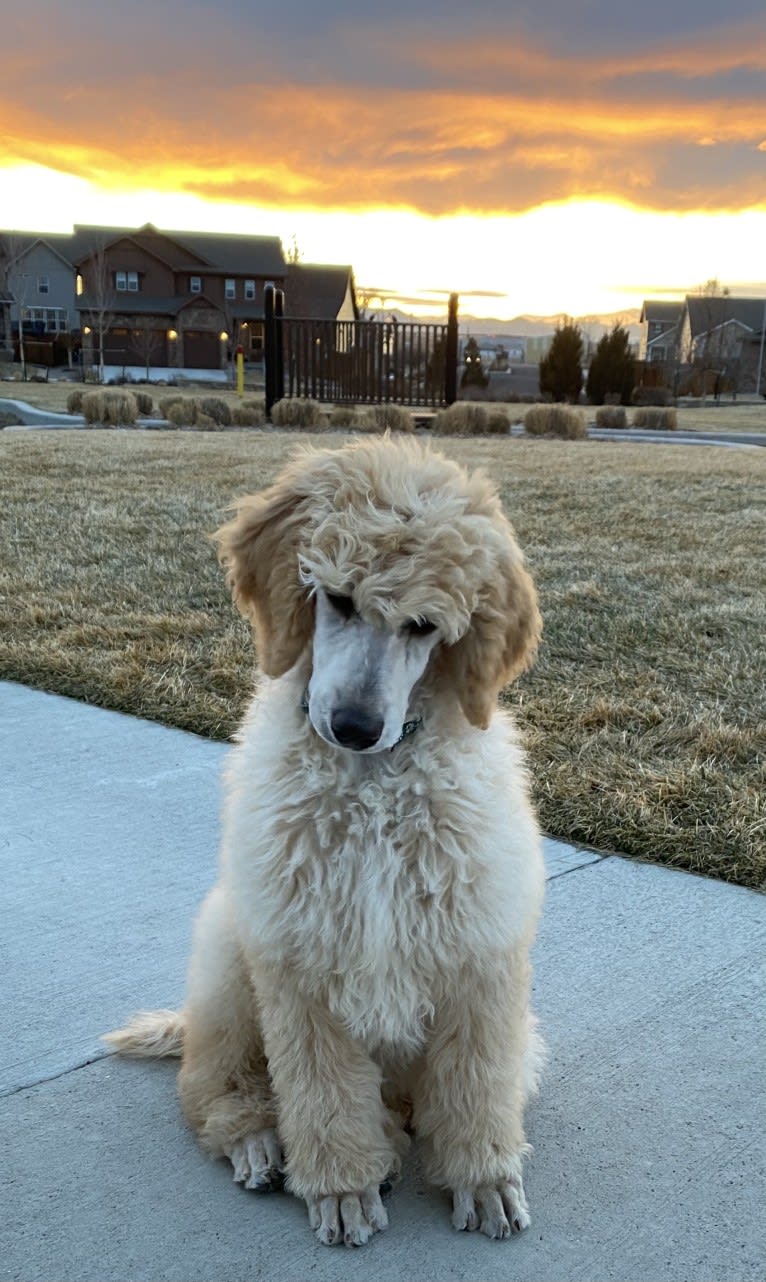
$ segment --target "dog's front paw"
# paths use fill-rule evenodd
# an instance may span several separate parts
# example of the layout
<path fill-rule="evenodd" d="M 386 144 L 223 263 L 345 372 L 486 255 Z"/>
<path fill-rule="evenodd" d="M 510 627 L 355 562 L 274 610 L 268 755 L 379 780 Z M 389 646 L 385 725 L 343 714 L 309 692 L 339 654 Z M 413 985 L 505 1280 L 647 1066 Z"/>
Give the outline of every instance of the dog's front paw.
<path fill-rule="evenodd" d="M 319 1241 L 326 1245 L 334 1245 L 342 1241 L 349 1247 L 364 1245 L 375 1233 L 387 1229 L 388 1217 L 382 1202 L 378 1185 L 373 1185 L 361 1192 L 332 1195 L 307 1199 L 309 1222 Z"/>
<path fill-rule="evenodd" d="M 232 1164 L 234 1181 L 243 1184 L 246 1188 L 259 1192 L 270 1192 L 282 1188 L 284 1181 L 284 1159 L 281 1144 L 275 1129 L 266 1128 L 234 1142 L 225 1152 Z"/>
<path fill-rule="evenodd" d="M 522 1182 L 519 1177 L 514 1176 L 492 1185 L 484 1185 L 473 1189 L 463 1188 L 453 1190 L 452 1226 L 458 1230 L 473 1231 L 478 1229 L 492 1239 L 502 1239 L 510 1237 L 512 1233 L 520 1233 L 530 1225 L 530 1216 Z"/>

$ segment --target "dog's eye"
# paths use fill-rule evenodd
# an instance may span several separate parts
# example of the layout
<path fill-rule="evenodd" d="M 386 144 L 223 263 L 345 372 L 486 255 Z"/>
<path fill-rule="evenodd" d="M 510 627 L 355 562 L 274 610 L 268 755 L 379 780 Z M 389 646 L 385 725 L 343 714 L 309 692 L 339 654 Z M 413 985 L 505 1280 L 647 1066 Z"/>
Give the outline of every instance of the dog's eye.
<path fill-rule="evenodd" d="M 420 619 L 409 621 L 405 626 L 405 630 L 412 636 L 423 637 L 433 633 L 436 629 L 436 625 L 428 620 Z"/>
<path fill-rule="evenodd" d="M 356 613 L 352 598 L 349 596 L 327 592 L 325 592 L 326 598 L 335 611 L 339 613 L 343 618 L 347 619 Z"/>

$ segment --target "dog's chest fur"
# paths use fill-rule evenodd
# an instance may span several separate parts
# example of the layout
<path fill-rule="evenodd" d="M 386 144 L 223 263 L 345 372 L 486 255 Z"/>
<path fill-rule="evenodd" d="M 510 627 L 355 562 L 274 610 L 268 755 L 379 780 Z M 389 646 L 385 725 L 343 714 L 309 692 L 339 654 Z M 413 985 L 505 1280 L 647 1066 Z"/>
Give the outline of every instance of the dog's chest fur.
<path fill-rule="evenodd" d="M 508 760 L 508 789 L 502 788 L 496 753 L 517 754 L 504 735 L 494 735 L 493 752 L 464 752 L 425 726 L 390 753 L 361 758 L 322 744 L 302 715 L 288 706 L 281 709 L 281 755 L 270 757 L 263 710 L 257 709 L 234 756 L 230 777 L 232 799 L 225 837 L 224 882 L 233 898 L 244 946 L 254 959 L 290 968 L 308 997 L 324 1001 L 370 1047 L 391 1044 L 416 1052 L 442 988 L 459 982 L 458 970 L 467 961 L 498 956 L 529 917 L 531 899 L 537 894 L 535 870 L 514 857 L 514 848 L 528 849 L 534 824 L 519 781 L 519 762 Z M 285 716 L 294 733 L 285 736 Z"/>

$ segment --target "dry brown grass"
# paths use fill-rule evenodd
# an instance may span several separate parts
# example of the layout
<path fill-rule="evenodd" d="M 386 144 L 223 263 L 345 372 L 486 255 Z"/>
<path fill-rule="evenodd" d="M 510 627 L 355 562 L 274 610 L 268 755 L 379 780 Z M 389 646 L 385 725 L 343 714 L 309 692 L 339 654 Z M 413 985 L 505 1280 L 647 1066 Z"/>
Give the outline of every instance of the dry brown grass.
<path fill-rule="evenodd" d="M 584 411 L 578 407 L 561 404 L 540 404 L 530 407 L 526 412 L 523 420 L 525 433 L 537 436 L 549 436 L 572 440 L 584 440 L 587 435 L 587 425 Z"/>
<path fill-rule="evenodd" d="M 621 429 L 627 428 L 627 416 L 625 408 L 621 405 L 601 405 L 595 409 L 595 425 L 600 428 Z"/>
<path fill-rule="evenodd" d="M 631 425 L 637 428 L 664 431 L 675 431 L 678 426 L 678 416 L 676 407 L 668 407 L 649 406 L 637 408 L 633 410 Z"/>
<path fill-rule="evenodd" d="M 272 423 L 276 426 L 283 428 L 296 428 L 309 429 L 323 426 L 325 419 L 321 404 L 312 398 L 283 398 L 272 405 L 271 416 Z"/>
<path fill-rule="evenodd" d="M 709 396 L 704 404 L 682 405 L 678 407 L 678 426 L 680 431 L 754 431 L 766 433 L 766 401 L 732 401 L 727 397 L 718 404 Z M 67 411 L 67 397 L 74 387 L 86 390 L 86 385 L 67 383 L 25 383 L 0 379 L 0 399 L 22 399 L 35 406 L 63 413 Z M 202 396 L 208 394 L 202 389 L 181 389 L 152 387 L 147 389 L 157 402 L 164 396 L 172 395 L 181 397 Z M 239 400 L 233 388 L 215 388 L 215 396 L 220 395 L 233 411 Z M 513 420 L 519 417 L 519 405 L 508 405 Z M 252 389 L 247 389 L 246 395 L 252 396 Z"/>
<path fill-rule="evenodd" d="M 601 444 L 471 438 L 439 442 L 440 449 L 470 465 L 485 466 L 495 478 L 538 582 L 546 629 L 537 666 L 507 692 L 529 747 L 535 794 L 544 828 L 556 836 L 757 886 L 766 878 L 764 720 L 763 455 L 748 451 Z M 0 434 L 0 675 L 222 739 L 232 734 L 252 685 L 252 651 L 247 629 L 229 602 L 207 533 L 216 528 L 231 497 L 267 484 L 297 443 L 293 432 L 205 434 L 91 432 Z M 348 437 L 325 433 L 317 444 L 340 443 Z"/>
<path fill-rule="evenodd" d="M 67 402 L 70 395 L 75 391 L 86 392 L 94 390 L 94 385 L 79 382 L 33 383 L 0 379 L 0 403 L 4 399 L 22 400 L 36 407 L 60 413 L 67 413 Z M 200 400 L 211 396 L 222 400 L 232 411 L 241 401 L 234 389 L 226 386 L 198 387 L 125 384 L 123 389 L 137 396 L 145 394 L 153 400 L 153 410 L 158 413 L 159 403 L 166 398 Z M 108 385 L 101 390 L 120 391 L 120 385 Z M 252 388 L 246 388 L 246 398 L 254 395 Z"/>
<path fill-rule="evenodd" d="M 500 435 L 508 435 L 510 428 L 510 417 L 508 411 L 501 406 L 487 406 L 477 403 L 461 401 L 454 404 L 436 414 L 433 424 L 433 432 L 445 436 Z"/>
<path fill-rule="evenodd" d="M 757 402 L 746 402 L 726 400 L 717 404 L 709 397 L 705 404 L 685 405 L 678 406 L 678 429 L 684 431 L 730 431 L 734 432 L 751 431 L 766 433 L 766 402 L 762 399 Z"/>

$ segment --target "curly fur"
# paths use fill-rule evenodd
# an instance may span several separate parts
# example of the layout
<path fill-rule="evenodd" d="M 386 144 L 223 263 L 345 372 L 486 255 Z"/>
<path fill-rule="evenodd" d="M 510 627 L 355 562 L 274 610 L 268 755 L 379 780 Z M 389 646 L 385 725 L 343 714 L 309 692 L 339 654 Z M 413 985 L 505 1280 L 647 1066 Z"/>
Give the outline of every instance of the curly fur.
<path fill-rule="evenodd" d="M 412 1120 L 431 1179 L 453 1192 L 453 1224 L 501 1238 L 529 1223 L 521 1178 L 524 1103 L 534 1083 L 540 1048 L 528 1007 L 529 950 L 542 897 L 543 877 L 537 826 L 529 803 L 523 759 L 510 718 L 496 710 L 497 692 L 532 660 L 541 630 L 535 591 L 495 490 L 484 476 L 466 471 L 416 441 L 384 439 L 300 454 L 268 490 L 242 501 L 217 537 L 235 601 L 253 623 L 263 679 L 229 762 L 219 881 L 197 921 L 181 1034 L 166 1012 L 109 1036 L 125 1054 L 184 1052 L 179 1084 L 184 1111 L 209 1153 L 230 1157 L 237 1178 L 251 1187 L 270 1187 L 282 1177 L 273 1153 L 282 1144 L 288 1186 L 305 1200 L 320 1241 L 360 1244 L 387 1222 L 377 1186 L 399 1164 L 407 1142 L 401 1122 Z M 361 714 L 365 739 L 349 746 L 335 737 L 338 702 Z M 420 728 L 398 742 L 403 717 L 414 718 Z"/>

